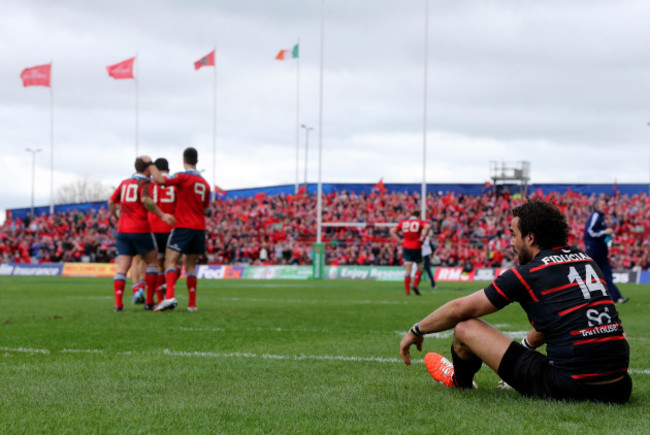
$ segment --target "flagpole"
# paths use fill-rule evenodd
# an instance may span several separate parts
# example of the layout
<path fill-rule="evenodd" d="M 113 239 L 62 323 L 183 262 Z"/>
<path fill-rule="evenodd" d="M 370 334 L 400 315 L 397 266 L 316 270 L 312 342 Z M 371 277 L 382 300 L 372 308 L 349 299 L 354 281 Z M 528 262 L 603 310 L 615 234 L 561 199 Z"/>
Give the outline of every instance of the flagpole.
<path fill-rule="evenodd" d="M 214 46 L 214 55 L 215 59 L 214 64 L 213 87 L 213 138 L 213 189 L 215 189 L 216 183 L 216 163 L 217 159 L 216 154 L 216 141 L 217 119 L 217 63 L 216 58 L 217 54 L 216 49 L 216 43 Z M 216 191 L 215 193 L 215 199 L 216 197 Z"/>
<path fill-rule="evenodd" d="M 53 128 L 54 121 L 53 110 L 54 106 L 53 101 L 53 91 L 52 80 L 50 77 L 50 94 L 51 98 L 50 105 L 50 216 L 54 213 L 53 177 L 54 171 L 54 152 L 53 148 L 54 140 L 54 126 Z M 52 59 L 50 65 L 53 65 L 53 61 Z"/>
<path fill-rule="evenodd" d="M 321 18 L 320 41 L 320 73 L 319 96 L 319 112 L 318 131 L 319 139 L 318 162 L 318 175 L 317 198 L 317 243 L 322 243 L 322 147 L 323 125 L 323 80 L 324 58 L 324 0 L 321 0 Z"/>
<path fill-rule="evenodd" d="M 135 144 L 136 158 L 139 154 L 139 84 L 138 75 L 134 74 L 135 84 Z M 138 53 L 136 52 L 135 60 L 135 64 L 137 65 L 138 59 Z"/>
<path fill-rule="evenodd" d="M 424 69 L 423 92 L 423 146 L 422 169 L 421 203 L 421 219 L 426 220 L 426 159 L 427 137 L 427 103 L 428 81 L 428 30 L 429 0 L 425 0 L 425 17 L 424 40 Z"/>
<path fill-rule="evenodd" d="M 296 73 L 296 124 L 295 128 L 296 154 L 295 184 L 295 193 L 298 194 L 299 178 L 299 130 L 300 122 L 299 118 L 300 108 L 300 85 L 299 87 L 300 79 L 300 56 L 298 52 L 298 56 L 296 59 L 296 64 L 297 68 Z M 300 40 L 298 37 L 297 42 L 297 46 L 299 51 Z"/>

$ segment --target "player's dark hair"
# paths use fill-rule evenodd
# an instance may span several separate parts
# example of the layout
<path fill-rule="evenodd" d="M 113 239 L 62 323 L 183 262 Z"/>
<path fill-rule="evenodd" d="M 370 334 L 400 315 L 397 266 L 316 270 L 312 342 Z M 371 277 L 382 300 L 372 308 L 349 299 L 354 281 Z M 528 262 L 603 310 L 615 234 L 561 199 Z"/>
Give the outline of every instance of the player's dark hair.
<path fill-rule="evenodd" d="M 557 247 L 566 246 L 568 241 L 569 229 L 565 217 L 559 209 L 551 203 L 538 199 L 534 199 L 520 205 L 512 210 L 512 215 L 519 218 L 519 229 L 523 238 L 530 233 L 534 234 L 537 245 L 542 249 L 549 249 Z"/>
<path fill-rule="evenodd" d="M 413 217 L 414 216 L 419 218 L 420 216 L 420 212 L 419 210 L 415 210 L 411 213 Z"/>
<path fill-rule="evenodd" d="M 184 162 L 190 165 L 196 165 L 198 162 L 198 153 L 196 149 L 192 147 L 189 147 L 184 150 L 183 154 L 183 158 Z"/>
<path fill-rule="evenodd" d="M 143 173 L 145 171 L 148 166 L 148 162 L 146 162 L 139 157 L 137 158 L 136 159 L 134 165 L 136 172 L 141 173 Z"/>
<path fill-rule="evenodd" d="M 154 162 L 159 171 L 169 171 L 169 165 L 167 159 L 163 158 L 158 158 Z"/>

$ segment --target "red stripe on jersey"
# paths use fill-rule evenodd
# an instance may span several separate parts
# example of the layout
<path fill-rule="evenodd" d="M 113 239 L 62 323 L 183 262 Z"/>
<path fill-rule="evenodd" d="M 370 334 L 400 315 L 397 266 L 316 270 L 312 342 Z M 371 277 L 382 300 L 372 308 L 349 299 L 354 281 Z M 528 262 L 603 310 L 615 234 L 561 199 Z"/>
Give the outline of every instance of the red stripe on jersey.
<path fill-rule="evenodd" d="M 610 341 L 617 340 L 623 340 L 626 338 L 622 335 L 618 336 L 614 336 L 598 338 L 583 340 L 579 340 L 574 342 L 573 344 L 576 345 L 588 344 L 593 343 Z"/>
<path fill-rule="evenodd" d="M 576 283 L 571 283 L 564 285 L 547 290 L 541 292 L 542 295 L 546 295 L 552 293 L 566 289 L 571 287 L 578 286 L 578 284 Z"/>
<path fill-rule="evenodd" d="M 492 283 L 493 286 L 502 297 L 507 301 L 509 301 L 509 299 L 502 290 L 498 287 L 494 281 Z"/>
<path fill-rule="evenodd" d="M 568 264 L 573 263 L 578 263 L 591 261 L 591 259 L 582 259 L 580 260 L 565 261 L 556 263 L 550 263 L 538 266 L 534 268 L 530 269 L 530 273 L 535 272 L 544 268 L 551 266 Z"/>
<path fill-rule="evenodd" d="M 624 373 L 628 371 L 628 368 L 622 368 L 624 369 L 620 369 L 608 372 L 598 373 L 586 374 L 574 375 L 570 376 L 574 379 L 581 379 L 590 378 L 609 375 L 619 373 Z"/>
<path fill-rule="evenodd" d="M 589 333 L 593 332 L 597 333 L 601 330 L 604 329 L 613 328 L 617 328 L 621 326 L 621 323 L 617 323 L 615 324 L 609 324 L 596 327 L 592 328 L 588 328 L 574 331 L 571 331 L 570 335 L 580 335 L 584 333 Z"/>
<path fill-rule="evenodd" d="M 612 300 L 607 300 L 609 301 L 602 300 L 604 301 L 598 301 L 589 303 L 585 303 L 565 310 L 558 312 L 559 317 L 584 307 L 586 306 L 590 306 L 603 305 L 610 304 L 614 305 Z"/>
<path fill-rule="evenodd" d="M 523 278 L 517 270 L 518 269 L 513 269 L 513 271 L 520 281 L 522 283 L 529 293 L 534 302 L 539 302 L 539 301 L 533 292 L 533 291 L 526 281 Z"/>

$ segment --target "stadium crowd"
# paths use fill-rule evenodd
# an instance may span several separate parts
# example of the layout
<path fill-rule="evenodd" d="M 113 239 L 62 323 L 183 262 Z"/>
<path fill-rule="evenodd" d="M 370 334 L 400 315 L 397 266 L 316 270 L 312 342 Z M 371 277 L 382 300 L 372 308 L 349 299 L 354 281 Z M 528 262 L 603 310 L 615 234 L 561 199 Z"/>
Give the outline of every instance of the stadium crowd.
<path fill-rule="evenodd" d="M 311 263 L 311 246 L 316 238 L 316 197 L 309 194 L 267 196 L 263 192 L 249 198 L 225 198 L 218 196 L 212 203 L 208 220 L 206 254 L 199 262 L 206 264 L 242 264 L 263 265 Z M 435 249 L 432 259 L 433 266 L 459 266 L 467 268 L 512 266 L 516 260 L 509 246 L 509 210 L 522 200 L 506 192 L 495 197 L 491 191 L 478 196 L 430 193 L 427 197 L 427 213 L 433 220 L 434 235 L 432 239 Z M 419 194 L 373 192 L 361 194 L 345 191 L 325 195 L 323 202 L 323 223 L 335 223 L 339 226 L 323 226 L 323 237 L 326 247 L 326 265 L 400 265 L 401 249 L 389 236 L 390 223 L 395 223 L 408 216 L 409 212 L 419 208 Z M 105 207 L 85 213 L 77 211 L 17 219 L 8 216 L 0 230 L 0 262 L 36 263 L 51 262 L 113 262 L 115 258 L 114 242 L 116 223 Z M 609 217 L 616 230 L 610 257 L 615 269 L 648 269 L 650 262 L 650 199 L 646 194 L 623 195 L 606 196 Z M 596 195 L 587 196 L 569 191 L 564 194 L 551 193 L 544 197 L 557 204 L 566 215 L 571 230 L 570 243 L 584 249 L 582 240 L 585 223 Z M 342 222 L 354 225 L 341 226 Z"/>

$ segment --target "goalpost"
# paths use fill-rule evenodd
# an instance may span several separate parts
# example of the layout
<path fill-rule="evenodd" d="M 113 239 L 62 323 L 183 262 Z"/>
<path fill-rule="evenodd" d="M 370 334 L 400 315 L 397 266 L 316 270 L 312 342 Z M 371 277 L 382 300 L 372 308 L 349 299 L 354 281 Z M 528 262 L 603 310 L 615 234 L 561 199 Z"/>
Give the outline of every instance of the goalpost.
<path fill-rule="evenodd" d="M 323 278 L 323 269 L 325 265 L 325 245 L 322 241 L 318 241 L 313 244 L 312 259 L 312 279 L 317 279 L 319 280 Z M 322 222 L 321 225 L 324 228 L 330 227 L 331 228 L 335 228 L 350 227 L 359 229 L 368 227 L 389 228 L 396 226 L 398 223 L 386 222 L 373 223 L 359 222 Z"/>

